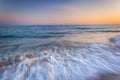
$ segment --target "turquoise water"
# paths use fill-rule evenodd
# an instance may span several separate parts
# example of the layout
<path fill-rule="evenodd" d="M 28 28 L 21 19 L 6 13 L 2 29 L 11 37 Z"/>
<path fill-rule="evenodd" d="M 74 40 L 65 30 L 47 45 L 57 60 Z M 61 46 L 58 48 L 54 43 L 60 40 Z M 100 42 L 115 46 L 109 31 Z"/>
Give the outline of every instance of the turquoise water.
<path fill-rule="evenodd" d="M 53 80 L 87 80 L 88 78 L 92 78 L 92 80 L 97 80 L 100 74 L 111 73 L 120 73 L 120 61 L 119 63 L 120 57 L 119 58 L 120 52 L 120 25 L 29 25 L 23 26 L 25 25 L 14 26 L 10 25 L 4 26 L 6 25 L 1 25 L 0 28 L 0 71 L 1 77 L 0 75 L 0 80 Z"/>
<path fill-rule="evenodd" d="M 61 26 L 57 25 L 46 25 L 36 26 L 32 25 L 34 26 L 0 26 L 0 38 L 5 38 L 10 39 L 15 38 L 13 39 L 24 38 L 32 38 L 45 39 L 54 38 L 58 38 L 56 37 L 60 38 L 68 34 L 70 35 L 73 34 L 83 34 L 84 36 L 84 33 L 94 33 L 92 34 L 100 32 L 103 33 L 119 33 L 120 31 L 120 25 L 80 25 L 76 26 L 72 25 L 68 25 L 64 26 L 66 25 Z"/>

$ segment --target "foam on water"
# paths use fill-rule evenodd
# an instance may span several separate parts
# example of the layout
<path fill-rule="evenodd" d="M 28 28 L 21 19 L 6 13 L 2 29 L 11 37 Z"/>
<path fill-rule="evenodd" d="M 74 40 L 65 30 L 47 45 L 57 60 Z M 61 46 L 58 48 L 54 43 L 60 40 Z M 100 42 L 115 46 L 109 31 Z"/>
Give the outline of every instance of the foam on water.
<path fill-rule="evenodd" d="M 12 56 L 5 59 L 1 59 L 0 69 L 1 73 L 1 75 L 0 79 L 3 80 L 99 80 L 99 76 L 102 74 L 111 73 L 120 74 L 120 44 L 119 46 L 120 40 L 120 36 L 118 36 L 110 39 L 112 43 L 108 44 L 97 43 L 85 44 L 83 44 L 87 46 L 74 48 L 74 47 L 69 48 L 57 46 L 52 46 L 42 49 L 39 50 L 41 51 L 33 51 L 30 55 L 29 53 L 25 54 Z"/>

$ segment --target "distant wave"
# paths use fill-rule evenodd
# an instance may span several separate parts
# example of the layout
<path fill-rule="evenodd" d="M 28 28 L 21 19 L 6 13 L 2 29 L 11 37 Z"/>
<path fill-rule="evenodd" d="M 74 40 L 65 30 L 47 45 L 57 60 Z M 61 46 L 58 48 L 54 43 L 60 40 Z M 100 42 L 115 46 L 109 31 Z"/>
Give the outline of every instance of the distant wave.
<path fill-rule="evenodd" d="M 91 31 L 86 31 L 89 32 L 120 32 L 120 30 L 101 30 L 93 31 L 95 30 Z"/>
<path fill-rule="evenodd" d="M 26 33 L 22 32 L 20 33 L 16 33 L 9 35 L 11 34 L 3 34 L 5 35 L 0 34 L 0 38 L 42 38 L 40 39 L 44 38 L 42 39 L 46 38 L 59 37 L 63 36 L 65 34 L 72 34 L 69 32 L 48 32 L 40 33 L 38 36 L 38 33 L 32 32 Z"/>
<path fill-rule="evenodd" d="M 69 43 L 65 42 L 64 45 L 58 46 L 56 42 L 55 44 L 51 43 L 54 45 L 49 44 L 49 46 L 41 47 L 37 52 L 37 50 L 30 53 L 29 52 L 25 54 L 17 55 L 13 55 L 5 58 L 1 58 L 0 61 L 0 79 L 3 80 L 98 80 L 100 79 L 100 75 L 103 74 L 111 73 L 120 74 L 120 36 L 116 36 L 116 37 L 110 39 L 111 43 L 109 44 L 96 43 L 86 44 L 81 43 L 81 45 L 77 43 Z"/>
<path fill-rule="evenodd" d="M 0 36 L 0 38 L 46 38 L 55 37 L 51 35 L 47 35 L 35 36 L 23 36 L 11 35 L 7 35 L 5 36 Z"/>

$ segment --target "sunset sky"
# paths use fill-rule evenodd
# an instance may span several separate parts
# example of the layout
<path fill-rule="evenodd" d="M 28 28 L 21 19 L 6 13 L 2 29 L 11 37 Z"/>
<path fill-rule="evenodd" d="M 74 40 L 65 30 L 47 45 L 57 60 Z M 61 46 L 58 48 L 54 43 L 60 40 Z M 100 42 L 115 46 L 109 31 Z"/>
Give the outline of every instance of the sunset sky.
<path fill-rule="evenodd" d="M 0 23 L 21 24 L 120 24 L 120 0 L 0 0 Z"/>

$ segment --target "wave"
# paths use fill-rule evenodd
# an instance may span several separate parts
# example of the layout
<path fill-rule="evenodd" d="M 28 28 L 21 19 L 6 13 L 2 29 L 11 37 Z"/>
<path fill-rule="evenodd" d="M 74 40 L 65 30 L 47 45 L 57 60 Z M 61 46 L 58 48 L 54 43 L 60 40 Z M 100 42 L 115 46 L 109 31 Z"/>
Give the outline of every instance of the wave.
<path fill-rule="evenodd" d="M 111 43 L 110 44 L 94 43 L 89 44 L 71 43 L 72 44 L 65 42 L 60 46 L 59 47 L 57 43 L 52 43 L 48 45 L 50 46 L 41 47 L 38 52 L 37 50 L 30 53 L 26 53 L 19 55 L 14 55 L 0 59 L 0 79 L 3 80 L 101 80 L 100 78 L 102 74 L 114 73 L 115 74 L 119 75 L 120 73 L 120 36 L 116 36 L 116 37 L 110 39 Z"/>
<path fill-rule="evenodd" d="M 32 32 L 27 33 L 21 32 L 21 33 L 7 34 L 6 35 L 0 34 L 0 38 L 37 38 L 44 39 L 48 38 L 61 37 L 66 34 L 72 34 L 69 32 L 47 32 L 41 33 L 43 32 L 39 33 L 37 33 L 30 31 Z M 39 34 L 39 35 L 38 36 L 38 34 Z"/>
<path fill-rule="evenodd" d="M 111 33 L 115 32 L 118 33 L 116 32 L 120 32 L 120 30 L 96 30 L 98 31 L 94 30 L 92 31 L 85 31 L 88 32 L 113 32 Z"/>
<path fill-rule="evenodd" d="M 50 38 L 55 36 L 50 35 L 46 35 L 36 36 L 23 36 L 11 35 L 8 35 L 4 36 L 0 36 L 0 38 L 44 38 L 42 39 L 46 38 Z"/>

